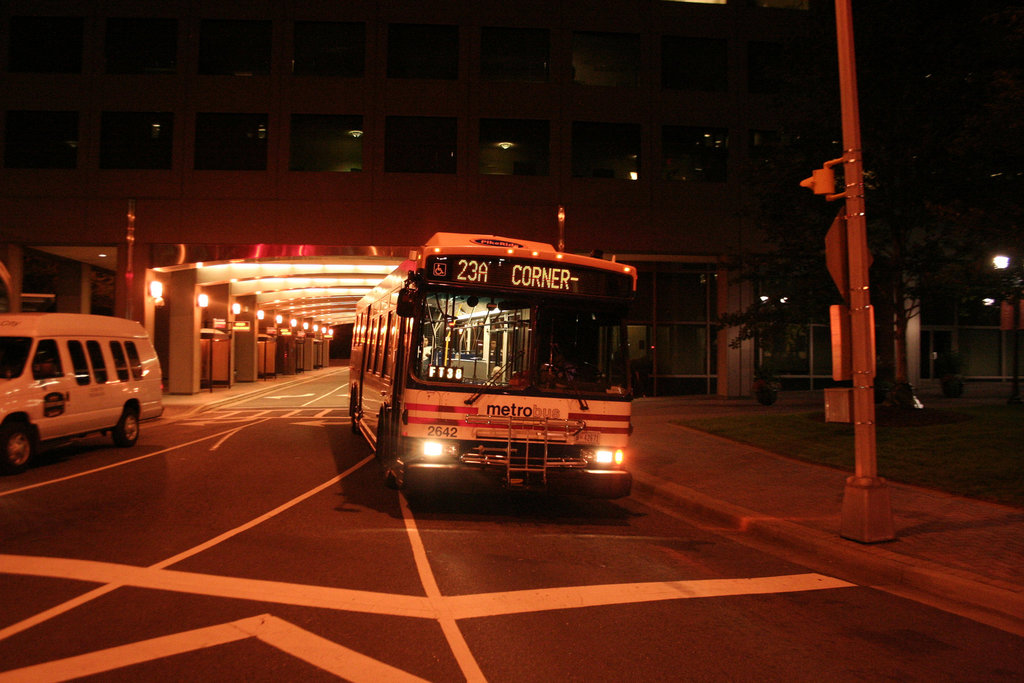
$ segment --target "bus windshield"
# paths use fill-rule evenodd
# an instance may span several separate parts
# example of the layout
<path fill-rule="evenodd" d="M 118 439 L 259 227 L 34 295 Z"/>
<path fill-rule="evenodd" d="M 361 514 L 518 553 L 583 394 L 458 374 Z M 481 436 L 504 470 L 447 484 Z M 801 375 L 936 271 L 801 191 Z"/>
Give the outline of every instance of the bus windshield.
<path fill-rule="evenodd" d="M 505 390 L 528 390 L 576 394 L 624 395 L 628 392 L 622 314 L 591 308 L 586 304 L 536 306 L 528 300 L 461 292 L 432 291 L 425 294 L 414 373 L 424 381 L 496 387 Z"/>

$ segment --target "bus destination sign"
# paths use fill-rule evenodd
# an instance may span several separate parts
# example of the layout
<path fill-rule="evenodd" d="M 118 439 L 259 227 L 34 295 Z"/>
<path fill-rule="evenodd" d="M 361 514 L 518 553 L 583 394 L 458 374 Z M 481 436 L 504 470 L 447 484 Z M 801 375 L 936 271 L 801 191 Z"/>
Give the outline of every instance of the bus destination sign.
<path fill-rule="evenodd" d="M 427 257 L 425 277 L 428 281 L 475 286 L 486 286 L 512 290 L 542 291 L 558 294 L 581 294 L 599 296 L 624 297 L 632 295 L 632 278 L 626 274 L 568 264 L 493 256 L 432 255 Z"/>

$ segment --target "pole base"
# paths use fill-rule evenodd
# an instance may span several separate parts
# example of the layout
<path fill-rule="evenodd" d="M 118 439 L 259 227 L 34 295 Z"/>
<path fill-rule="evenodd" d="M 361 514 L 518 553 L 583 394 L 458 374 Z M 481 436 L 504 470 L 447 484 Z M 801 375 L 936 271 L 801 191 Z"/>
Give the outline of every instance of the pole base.
<path fill-rule="evenodd" d="M 873 543 L 894 540 L 895 536 L 889 492 L 884 479 L 875 477 L 860 477 L 852 476 L 846 479 L 842 511 L 840 535 L 845 538 L 863 543 Z"/>

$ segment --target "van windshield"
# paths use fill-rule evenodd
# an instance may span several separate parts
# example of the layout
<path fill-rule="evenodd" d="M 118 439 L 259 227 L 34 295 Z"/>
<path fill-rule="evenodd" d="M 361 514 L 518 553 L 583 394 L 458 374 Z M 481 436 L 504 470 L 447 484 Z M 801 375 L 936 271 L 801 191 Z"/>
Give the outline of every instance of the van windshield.
<path fill-rule="evenodd" d="M 25 337 L 0 337 L 0 379 L 9 379 L 18 377 L 22 374 L 28 357 L 32 342 L 31 338 Z"/>

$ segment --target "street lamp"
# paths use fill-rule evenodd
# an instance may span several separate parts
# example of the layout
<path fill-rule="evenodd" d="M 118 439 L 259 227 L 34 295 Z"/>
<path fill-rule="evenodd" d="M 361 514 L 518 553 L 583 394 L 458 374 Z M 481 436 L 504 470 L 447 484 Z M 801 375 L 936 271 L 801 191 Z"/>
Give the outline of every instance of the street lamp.
<path fill-rule="evenodd" d="M 996 270 L 1005 271 L 1004 280 L 1005 286 L 1004 299 L 1004 306 L 1008 304 L 1010 308 L 1009 317 L 1012 322 L 1007 326 L 1013 331 L 1012 340 L 1012 389 L 1007 404 L 1021 404 L 1022 400 L 1019 389 L 1019 344 L 1021 296 L 1024 285 L 1024 269 L 1018 259 L 1016 263 L 1007 255 L 998 255 L 993 258 L 993 265 Z M 1007 329 L 1005 322 L 1000 329 Z"/>

